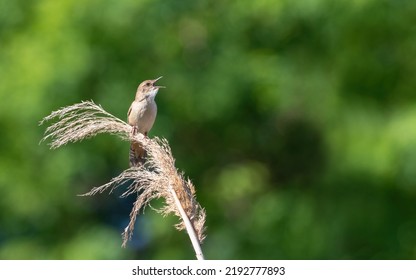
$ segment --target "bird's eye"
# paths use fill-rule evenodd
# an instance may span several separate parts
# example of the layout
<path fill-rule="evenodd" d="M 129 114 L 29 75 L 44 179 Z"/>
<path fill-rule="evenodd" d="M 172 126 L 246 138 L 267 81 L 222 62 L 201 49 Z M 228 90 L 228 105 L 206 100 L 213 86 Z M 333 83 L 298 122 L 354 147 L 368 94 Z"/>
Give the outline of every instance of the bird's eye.
<path fill-rule="evenodd" d="M 151 86 L 151 84 L 152 83 L 148 82 L 147 81 L 146 86 Z"/>

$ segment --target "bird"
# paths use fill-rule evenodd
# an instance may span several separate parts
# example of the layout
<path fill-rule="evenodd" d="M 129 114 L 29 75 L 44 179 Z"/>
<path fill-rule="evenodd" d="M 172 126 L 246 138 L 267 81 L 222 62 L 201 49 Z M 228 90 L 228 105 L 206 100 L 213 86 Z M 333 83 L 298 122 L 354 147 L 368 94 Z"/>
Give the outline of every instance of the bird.
<path fill-rule="evenodd" d="M 155 84 L 161 77 L 155 79 L 143 81 L 138 87 L 136 92 L 135 99 L 132 103 L 128 111 L 127 116 L 128 124 L 132 126 L 132 134 L 135 135 L 139 132 L 140 133 L 147 137 L 147 136 L 155 121 L 157 113 L 157 106 L 155 101 L 155 97 L 160 88 L 165 88 L 162 86 L 156 86 Z M 141 166 L 145 161 L 145 151 L 140 143 L 131 141 L 130 145 L 129 160 L 130 167 L 134 167 Z"/>

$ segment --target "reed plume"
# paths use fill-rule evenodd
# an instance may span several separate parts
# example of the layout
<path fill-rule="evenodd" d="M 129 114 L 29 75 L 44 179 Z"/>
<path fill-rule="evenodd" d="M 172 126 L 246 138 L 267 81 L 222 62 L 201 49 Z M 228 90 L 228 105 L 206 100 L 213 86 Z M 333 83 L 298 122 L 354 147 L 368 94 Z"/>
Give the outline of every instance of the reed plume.
<path fill-rule="evenodd" d="M 200 245 L 205 237 L 204 233 L 205 211 L 196 200 L 195 189 L 191 181 L 185 178 L 183 174 L 177 170 L 168 141 L 157 137 L 151 139 L 139 133 L 132 135 L 132 127 L 127 123 L 107 112 L 100 106 L 91 101 L 86 101 L 66 107 L 53 112 L 42 120 L 40 124 L 56 119 L 56 122 L 46 129 L 44 138 L 40 141 L 50 140 L 49 145 L 53 150 L 71 142 L 76 142 L 103 133 L 107 133 L 116 135 L 127 141 L 135 141 L 140 143 L 147 152 L 147 158 L 145 164 L 127 169 L 104 185 L 95 187 L 83 196 L 90 196 L 106 191 L 110 192 L 127 182 L 128 186 L 120 197 L 125 197 L 136 194 L 137 198 L 130 213 L 130 221 L 122 234 L 122 246 L 125 247 L 128 241 L 132 236 L 137 215 L 155 198 L 164 198 L 166 204 L 157 211 L 164 215 L 173 214 L 179 217 L 179 223 L 175 226 L 179 230 L 186 229 L 198 259 L 204 259 Z"/>

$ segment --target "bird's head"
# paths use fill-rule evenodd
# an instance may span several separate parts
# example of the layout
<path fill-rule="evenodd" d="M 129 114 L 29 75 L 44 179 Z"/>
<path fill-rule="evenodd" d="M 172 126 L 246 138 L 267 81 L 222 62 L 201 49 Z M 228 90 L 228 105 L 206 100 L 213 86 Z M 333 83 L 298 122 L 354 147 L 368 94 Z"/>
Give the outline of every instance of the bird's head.
<path fill-rule="evenodd" d="M 158 80 L 162 78 L 162 76 L 153 80 L 146 80 L 141 83 L 138 88 L 136 94 L 136 99 L 139 98 L 137 99 L 149 98 L 154 99 L 159 89 L 160 88 L 164 88 L 164 86 L 158 86 L 154 84 L 158 81 Z"/>

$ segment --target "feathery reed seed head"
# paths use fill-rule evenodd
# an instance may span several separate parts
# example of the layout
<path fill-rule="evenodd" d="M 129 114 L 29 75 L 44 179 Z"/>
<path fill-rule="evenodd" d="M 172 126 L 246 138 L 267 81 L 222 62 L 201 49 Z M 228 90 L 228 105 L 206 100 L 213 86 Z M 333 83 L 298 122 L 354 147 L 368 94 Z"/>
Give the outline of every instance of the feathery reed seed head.
<path fill-rule="evenodd" d="M 100 106 L 90 101 L 83 102 L 59 109 L 43 119 L 40 124 L 56 119 L 58 120 L 46 129 L 45 136 L 41 141 L 50 140 L 50 145 L 53 150 L 71 142 L 76 142 L 103 133 L 115 134 L 124 140 L 139 142 L 147 152 L 147 159 L 145 164 L 139 167 L 133 167 L 125 170 L 119 175 L 106 184 L 94 188 L 83 196 L 89 196 L 106 191 L 110 192 L 126 182 L 131 182 L 121 197 L 125 197 L 132 194 L 138 195 L 130 214 L 130 221 L 122 235 L 124 247 L 133 234 L 135 221 L 140 210 L 145 208 L 152 199 L 159 198 L 165 198 L 165 207 L 157 211 L 165 215 L 174 214 L 179 217 L 180 221 L 176 226 L 179 231 L 186 228 L 192 240 L 190 231 L 194 230 L 197 239 L 200 244 L 205 237 L 204 235 L 205 211 L 196 200 L 194 186 L 189 179 L 185 180 L 183 174 L 179 173 L 175 166 L 175 162 L 167 140 L 156 137 L 150 139 L 140 134 L 133 135 L 131 126 L 106 111 Z M 186 219 L 189 219 L 192 229 L 186 227 Z M 186 216 L 181 215 L 181 207 Z"/>

